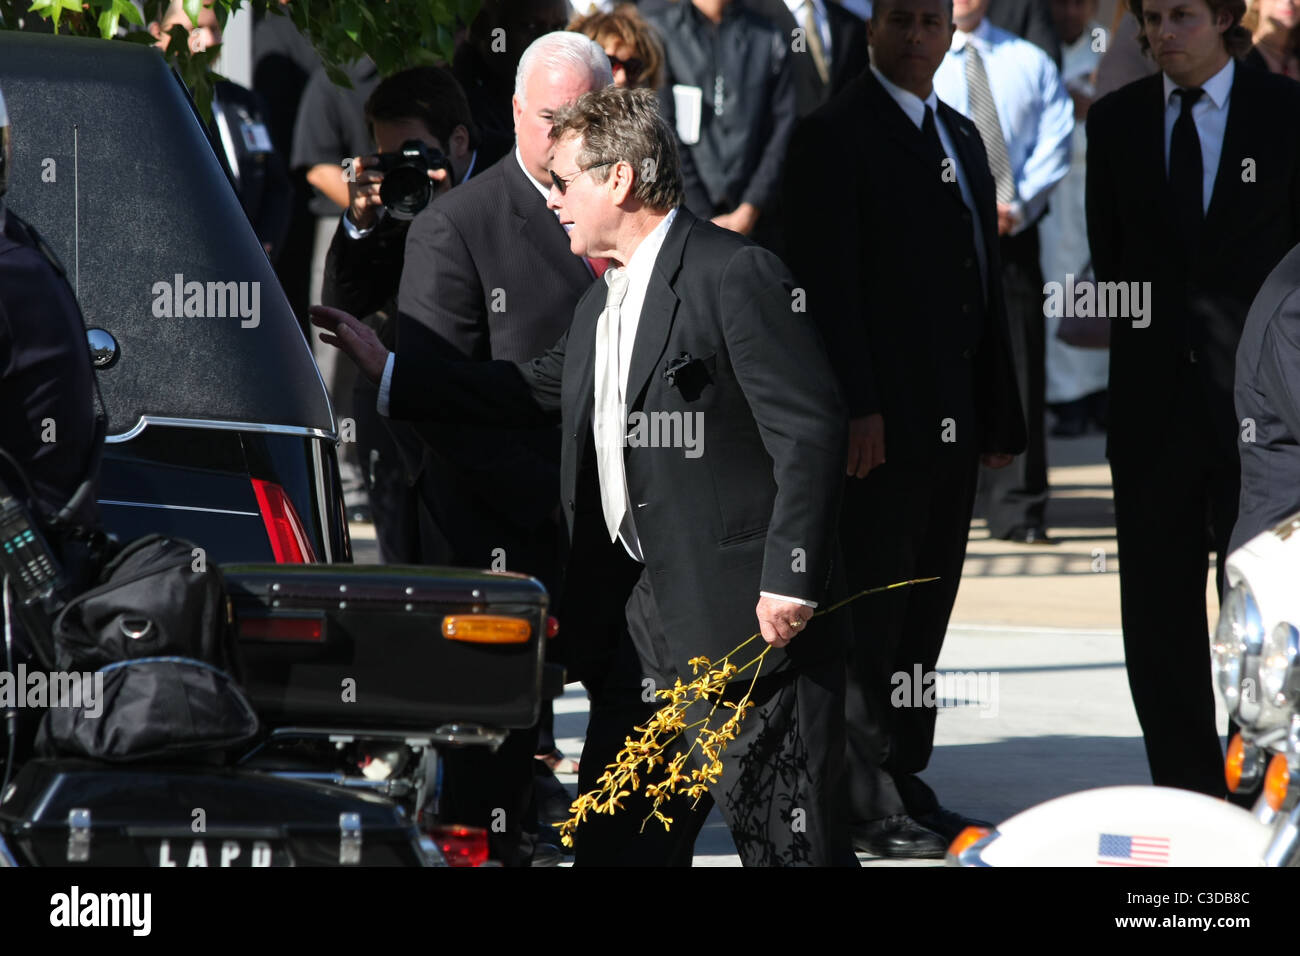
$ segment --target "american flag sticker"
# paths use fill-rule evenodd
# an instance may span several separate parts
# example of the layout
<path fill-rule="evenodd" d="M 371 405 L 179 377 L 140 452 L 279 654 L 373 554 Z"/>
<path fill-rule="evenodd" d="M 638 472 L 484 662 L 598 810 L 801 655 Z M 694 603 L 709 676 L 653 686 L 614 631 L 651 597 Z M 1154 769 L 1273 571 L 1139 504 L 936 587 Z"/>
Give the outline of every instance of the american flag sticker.
<path fill-rule="evenodd" d="M 1102 833 L 1099 838 L 1098 865 L 1149 867 L 1169 866 L 1170 842 L 1169 838 L 1108 834 Z"/>

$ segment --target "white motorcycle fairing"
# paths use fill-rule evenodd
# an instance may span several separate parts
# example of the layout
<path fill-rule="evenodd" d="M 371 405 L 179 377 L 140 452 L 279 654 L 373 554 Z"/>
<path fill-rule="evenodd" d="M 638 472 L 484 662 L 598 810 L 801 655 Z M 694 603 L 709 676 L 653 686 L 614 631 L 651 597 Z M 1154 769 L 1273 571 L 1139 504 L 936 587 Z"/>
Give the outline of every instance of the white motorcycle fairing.
<path fill-rule="evenodd" d="M 1057 866 L 1116 867 L 1261 866 L 1272 830 L 1247 811 L 1219 799 L 1184 790 L 1149 786 L 1120 786 L 1088 790 L 1051 800 L 1014 816 L 948 862 L 960 866 Z"/>

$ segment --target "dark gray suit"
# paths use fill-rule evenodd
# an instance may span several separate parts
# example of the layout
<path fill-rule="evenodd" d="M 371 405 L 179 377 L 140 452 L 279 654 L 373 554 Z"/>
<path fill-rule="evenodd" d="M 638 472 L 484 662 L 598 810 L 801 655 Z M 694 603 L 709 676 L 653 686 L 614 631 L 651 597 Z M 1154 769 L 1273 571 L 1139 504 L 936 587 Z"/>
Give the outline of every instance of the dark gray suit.
<path fill-rule="evenodd" d="M 1230 552 L 1300 510 L 1300 245 L 1291 250 L 1268 276 L 1250 308 L 1237 350 L 1234 397 L 1238 424 L 1238 444 L 1241 462 L 1241 484 L 1238 514 L 1229 545 Z"/>

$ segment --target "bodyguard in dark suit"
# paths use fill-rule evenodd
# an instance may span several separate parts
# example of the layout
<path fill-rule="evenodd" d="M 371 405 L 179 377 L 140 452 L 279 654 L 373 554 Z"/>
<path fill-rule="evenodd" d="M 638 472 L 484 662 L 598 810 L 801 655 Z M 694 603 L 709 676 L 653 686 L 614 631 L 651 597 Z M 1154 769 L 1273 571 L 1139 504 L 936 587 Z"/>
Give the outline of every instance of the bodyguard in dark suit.
<path fill-rule="evenodd" d="M 1112 317 L 1108 453 L 1113 481 L 1120 569 L 1121 607 L 1128 675 L 1154 783 L 1223 795 L 1225 788 L 1215 719 L 1204 596 L 1208 549 L 1217 552 L 1219 591 L 1238 505 L 1240 428 L 1233 409 L 1233 363 L 1246 314 L 1268 273 L 1300 239 L 1300 85 L 1284 77 L 1238 68 L 1231 55 L 1245 50 L 1250 38 L 1239 26 L 1242 4 L 1236 0 L 1134 0 L 1132 7 L 1162 73 L 1139 80 L 1095 102 L 1088 116 L 1087 205 L 1089 240 L 1098 281 L 1130 283 L 1129 300 L 1146 290 L 1144 310 Z"/>
<path fill-rule="evenodd" d="M 852 607 L 855 633 L 848 687 L 848 764 L 850 815 L 857 847 L 882 856 L 939 856 L 964 821 L 944 809 L 920 778 L 933 746 L 935 709 L 890 706 L 897 674 L 933 673 L 961 576 L 979 462 L 1003 467 L 1025 447 L 1025 430 L 1016 388 L 1000 278 L 994 186 L 975 124 L 934 97 L 931 80 L 952 36 L 951 9 L 946 0 L 876 0 L 871 26 L 873 66 L 798 128 L 787 160 L 791 262 L 808 293 L 808 309 L 822 322 L 848 403 L 850 434 L 848 473 L 840 530 L 849 593 L 916 577 L 938 576 L 939 581 L 861 599 Z M 852 157 L 852 163 L 828 162 L 831 157 Z"/>
<path fill-rule="evenodd" d="M 1239 511 L 1227 554 L 1300 510 L 1300 306 L 1296 294 L 1300 286 L 1300 244 L 1291 250 L 1269 275 L 1249 310 L 1236 355 L 1235 397 L 1241 465 L 1241 483 Z"/>
<path fill-rule="evenodd" d="M 789 38 L 796 29 L 803 29 L 803 48 L 792 57 L 791 67 L 798 116 L 803 117 L 827 101 L 867 67 L 869 59 L 865 21 L 834 0 L 802 0 L 796 11 L 784 0 L 740 0 L 743 4 L 770 21 Z M 823 34 L 829 38 L 829 45 L 821 39 Z M 811 23 L 816 26 L 815 33 L 809 29 Z"/>
<path fill-rule="evenodd" d="M 685 863 L 713 798 L 718 800 L 746 864 L 828 864 L 848 859 L 834 808 L 842 749 L 842 648 L 832 627 L 808 624 L 831 572 L 844 436 L 842 407 L 818 332 L 806 316 L 792 309 L 793 282 L 777 258 L 735 235 L 700 221 L 684 209 L 674 138 L 651 91 L 609 88 L 588 94 L 556 116 L 551 205 L 571 225 L 574 252 L 612 258 L 615 267 L 579 301 L 569 332 L 550 350 L 531 362 L 443 363 L 414 390 L 394 386 L 394 414 L 433 415 L 448 419 L 556 421 L 562 424 L 561 498 L 572 542 L 567 583 L 591 602 L 603 601 L 615 627 L 584 639 L 604 646 L 604 672 L 591 674 L 592 710 L 580 788 L 589 789 L 632 728 L 656 707 L 639 696 L 646 676 L 660 687 L 691 674 L 688 659 L 701 653 L 716 661 L 757 628 L 772 648 L 755 689 L 757 705 L 725 752 L 722 779 L 693 812 L 688 801 L 668 812 L 675 822 L 666 834 L 654 823 L 642 833 L 643 801 L 629 799 L 625 812 L 584 824 L 577 833 L 579 864 Z M 366 329 L 342 313 L 323 310 L 316 317 L 373 377 L 384 365 L 381 345 L 365 339 Z M 640 413 L 693 421 L 695 442 L 643 443 L 626 435 Z M 618 594 L 602 590 L 617 563 L 623 580 Z"/>

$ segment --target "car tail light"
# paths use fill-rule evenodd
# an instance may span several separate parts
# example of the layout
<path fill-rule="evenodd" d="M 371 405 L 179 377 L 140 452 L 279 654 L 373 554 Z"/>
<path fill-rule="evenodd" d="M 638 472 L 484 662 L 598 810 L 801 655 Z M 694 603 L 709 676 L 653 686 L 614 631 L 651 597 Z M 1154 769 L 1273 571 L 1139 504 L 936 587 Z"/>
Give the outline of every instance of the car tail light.
<path fill-rule="evenodd" d="M 238 624 L 240 639 L 259 641 L 320 642 L 324 640 L 324 620 L 320 618 L 276 617 L 240 617 Z"/>
<path fill-rule="evenodd" d="M 546 626 L 546 635 L 548 639 L 556 637 L 559 632 L 560 626 L 558 619 L 553 616 L 548 616 Z"/>
<path fill-rule="evenodd" d="M 531 635 L 531 624 L 526 620 L 509 617 L 479 614 L 449 615 L 444 618 L 442 624 L 442 635 L 448 639 L 476 643 L 500 644 L 509 643 L 526 643 Z"/>
<path fill-rule="evenodd" d="M 281 486 L 275 483 L 252 478 L 251 482 L 266 529 L 276 563 L 315 563 L 317 559 L 304 527 L 291 501 Z"/>
<path fill-rule="evenodd" d="M 468 867 L 480 866 L 488 861 L 489 853 L 487 831 L 482 828 L 457 825 L 433 825 L 428 832 L 438 844 L 449 866 Z"/>

